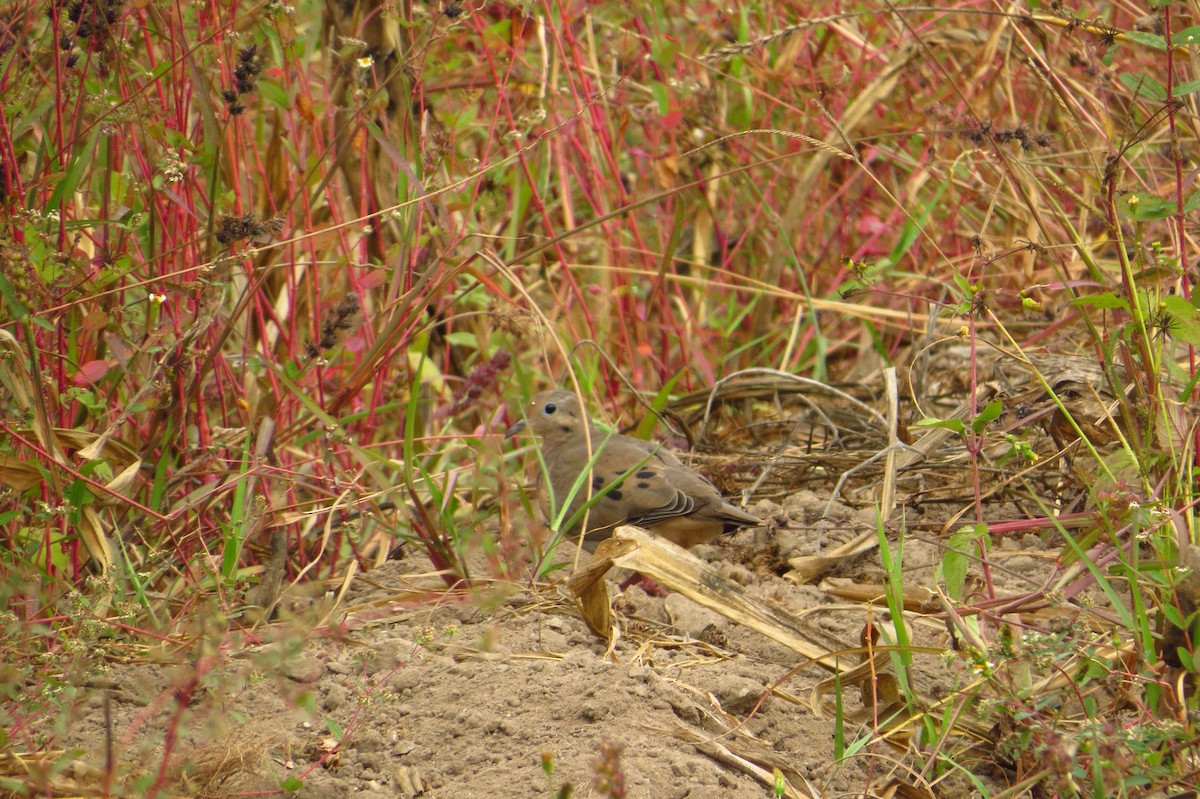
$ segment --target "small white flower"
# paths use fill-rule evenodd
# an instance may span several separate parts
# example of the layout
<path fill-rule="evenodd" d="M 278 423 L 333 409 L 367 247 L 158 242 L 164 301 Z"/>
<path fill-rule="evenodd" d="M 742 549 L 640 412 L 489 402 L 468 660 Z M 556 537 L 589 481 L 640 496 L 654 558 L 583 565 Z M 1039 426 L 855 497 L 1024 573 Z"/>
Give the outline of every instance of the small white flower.
<path fill-rule="evenodd" d="M 373 57 L 369 55 L 357 58 L 357 64 L 359 68 L 365 70 L 370 69 L 373 65 Z"/>

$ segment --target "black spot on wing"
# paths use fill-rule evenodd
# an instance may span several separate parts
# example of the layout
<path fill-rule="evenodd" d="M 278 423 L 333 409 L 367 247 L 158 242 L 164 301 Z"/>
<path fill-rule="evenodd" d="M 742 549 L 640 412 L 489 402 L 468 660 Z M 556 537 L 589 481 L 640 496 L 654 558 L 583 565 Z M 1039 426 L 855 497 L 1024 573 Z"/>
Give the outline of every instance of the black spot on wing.
<path fill-rule="evenodd" d="M 592 492 L 598 494 L 606 488 L 609 488 L 608 492 L 604 494 L 604 497 L 615 501 L 620 501 L 623 497 L 622 489 L 624 480 L 609 483 L 604 475 L 600 474 L 595 474 L 592 479 Z M 619 477 L 620 472 L 611 476 L 614 478 Z"/>
<path fill-rule="evenodd" d="M 645 480 L 653 477 L 657 474 L 652 470 L 644 469 L 638 472 L 637 472 L 635 476 L 640 479 Z"/>
<path fill-rule="evenodd" d="M 641 481 L 636 484 L 639 489 L 647 489 L 650 487 L 650 483 L 646 481 Z"/>

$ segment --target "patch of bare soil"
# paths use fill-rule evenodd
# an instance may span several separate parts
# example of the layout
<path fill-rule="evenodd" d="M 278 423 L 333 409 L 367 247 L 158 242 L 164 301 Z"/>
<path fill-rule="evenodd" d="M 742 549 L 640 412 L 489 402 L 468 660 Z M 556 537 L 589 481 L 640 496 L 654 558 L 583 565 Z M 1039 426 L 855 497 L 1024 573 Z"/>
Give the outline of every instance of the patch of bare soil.
<path fill-rule="evenodd" d="M 633 587 L 614 601 L 622 633 L 611 647 L 588 630 L 561 586 L 530 592 L 510 586 L 475 595 L 445 593 L 422 555 L 412 554 L 358 577 L 340 607 L 340 635 L 306 633 L 298 621 L 271 626 L 272 639 L 210 653 L 211 660 L 163 665 L 111 666 L 112 689 L 82 690 L 66 740 L 80 751 L 76 772 L 98 773 L 105 763 L 107 693 L 115 755 L 124 773 L 142 774 L 140 786 L 154 782 L 169 745 L 166 774 L 172 789 L 197 797 L 220 797 L 299 786 L 300 797 L 553 797 L 568 783 L 576 796 L 603 796 L 617 773 L 629 798 L 770 796 L 776 767 L 798 791 L 824 796 L 854 794 L 888 783 L 903 750 L 879 743 L 835 764 L 833 687 L 818 687 L 831 676 L 788 649 L 674 593 L 660 599 Z M 825 511 L 825 501 L 803 491 L 784 508 L 764 501 L 756 511 L 790 523 L 774 532 L 752 531 L 695 551 L 753 594 L 799 613 L 828 650 L 857 648 L 871 612 L 870 606 L 838 603 L 820 590 L 781 579 L 788 558 L 838 545 L 874 522 L 838 503 L 819 530 L 810 522 Z M 871 727 L 882 706 L 863 690 L 842 685 L 847 742 Z M 947 695 L 959 677 L 937 656 L 917 668 L 924 695 Z M 846 562 L 843 574 L 879 580 L 877 557 Z M 946 646 L 946 630 L 932 624 L 914 629 L 929 645 Z M 937 796 L 966 795 L 963 783 L 952 777 L 938 785 Z M 914 565 L 937 554 L 913 551 Z M 899 772 L 904 783 L 921 783 L 915 775 Z"/>
<path fill-rule="evenodd" d="M 66 777 L 103 773 L 110 743 L 119 785 L 128 795 L 161 784 L 184 796 L 223 797 L 285 790 L 303 797 L 556 797 L 571 785 L 574 795 L 644 798 L 770 796 L 777 778 L 786 780 L 789 796 L 829 796 L 890 793 L 953 798 L 1008 786 L 1015 774 L 995 764 L 1004 731 L 988 713 L 986 697 L 963 708 L 958 691 L 980 683 L 970 656 L 946 657 L 964 635 L 970 648 L 971 625 L 947 613 L 929 587 L 946 582 L 935 573 L 947 554 L 946 531 L 959 529 L 975 489 L 955 450 L 934 459 L 944 431 L 934 430 L 898 458 L 930 459 L 924 470 L 898 483 L 900 514 L 890 515 L 889 549 L 903 527 L 903 603 L 910 612 L 902 650 L 914 660 L 903 691 L 886 650 L 865 662 L 865 646 L 898 641 L 883 599 L 885 578 L 876 535 L 881 463 L 877 420 L 840 394 L 847 407 L 835 425 L 827 407 L 810 431 L 794 419 L 753 429 L 751 439 L 807 431 L 791 455 L 760 459 L 754 495 L 778 497 L 750 509 L 770 524 L 692 551 L 748 596 L 793 613 L 795 629 L 821 653 L 840 653 L 840 677 L 785 645 L 673 592 L 662 599 L 634 587 L 612 600 L 619 633 L 611 643 L 589 631 L 564 583 L 532 589 L 511 583 L 450 592 L 415 549 L 375 570 L 357 575 L 344 595 L 288 600 L 286 618 L 230 642 L 225 622 L 213 621 L 211 641 L 201 629 L 185 654 L 165 649 L 127 665 L 110 665 L 107 682 L 92 680 L 67 702 L 74 710 L 59 739 L 78 750 Z M 1028 532 L 1019 540 L 997 537 L 986 576 L 973 565 L 965 586 L 967 596 L 1037 592 L 1054 568 L 1053 552 Z M 933 772 L 937 752 L 913 746 L 923 713 L 955 728 L 954 767 Z M 1021 519 L 1035 514 L 1001 491 L 988 504 L 988 519 Z M 819 587 L 786 578 L 802 557 Z M 740 486 L 736 464 L 713 463 L 709 471 Z M 844 486 L 832 478 L 849 470 L 856 480 Z M 813 441 L 831 436 L 830 446 L 813 448 Z M 840 738 L 846 756 L 834 756 Z"/>

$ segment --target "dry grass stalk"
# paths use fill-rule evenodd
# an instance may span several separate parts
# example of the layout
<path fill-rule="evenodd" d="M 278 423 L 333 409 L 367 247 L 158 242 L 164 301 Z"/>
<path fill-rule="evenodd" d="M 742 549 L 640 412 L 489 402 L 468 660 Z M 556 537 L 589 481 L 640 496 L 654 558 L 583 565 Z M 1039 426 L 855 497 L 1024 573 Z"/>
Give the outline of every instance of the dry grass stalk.
<path fill-rule="evenodd" d="M 809 641 L 805 623 L 785 609 L 750 595 L 745 588 L 724 578 L 711 566 L 685 550 L 636 527 L 623 525 L 615 530 L 614 539 L 637 542 L 637 548 L 626 554 L 613 558 L 614 565 L 636 571 L 739 624 L 754 630 L 787 647 L 827 669 L 835 672 L 845 668 L 830 651 L 814 645 Z"/>

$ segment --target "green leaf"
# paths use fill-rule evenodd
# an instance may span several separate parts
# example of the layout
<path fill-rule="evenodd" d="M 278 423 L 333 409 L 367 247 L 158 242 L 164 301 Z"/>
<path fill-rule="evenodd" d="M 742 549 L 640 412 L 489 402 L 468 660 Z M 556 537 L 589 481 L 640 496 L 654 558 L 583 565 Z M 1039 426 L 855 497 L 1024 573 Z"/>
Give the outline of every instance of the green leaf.
<path fill-rule="evenodd" d="M 676 45 L 671 39 L 664 37 L 655 37 L 654 42 L 651 46 L 651 56 L 654 63 L 660 67 L 673 73 L 676 68 Z"/>
<path fill-rule="evenodd" d="M 280 789 L 289 792 L 294 793 L 300 791 L 304 786 L 304 781 L 296 777 L 289 777 L 280 782 Z"/>
<path fill-rule="evenodd" d="M 961 434 L 965 433 L 967 428 L 963 421 L 958 419 L 950 419 L 944 420 L 929 418 L 925 418 L 916 423 L 918 426 L 940 428 L 949 430 Z"/>
<path fill-rule="evenodd" d="M 259 81 L 255 87 L 258 93 L 262 96 L 264 100 L 272 104 L 281 109 L 288 110 L 291 104 L 288 97 L 287 91 L 283 88 L 275 84 L 268 81 Z"/>
<path fill-rule="evenodd" d="M 1089 306 L 1104 309 L 1110 309 L 1115 308 L 1130 311 L 1130 306 L 1128 301 L 1110 292 L 1102 294 L 1083 296 L 1077 298 L 1071 302 L 1077 306 Z"/>
<path fill-rule="evenodd" d="M 1164 219 L 1175 215 L 1177 208 L 1174 202 L 1162 198 L 1150 193 L 1139 192 L 1127 195 L 1117 206 L 1134 219 L 1140 221 L 1150 221 Z"/>
<path fill-rule="evenodd" d="M 1200 313 L 1194 305 L 1187 299 L 1180 295 L 1167 295 L 1162 299 L 1162 303 L 1168 312 L 1177 317 L 1183 319 L 1195 319 Z"/>
<path fill-rule="evenodd" d="M 478 341 L 475 333 L 468 331 L 454 331 L 445 335 L 445 339 L 448 343 L 453 345 L 474 348 L 479 348 Z"/>
<path fill-rule="evenodd" d="M 969 558 L 963 553 L 949 549 L 944 556 L 941 565 L 941 571 L 948 595 L 956 601 L 961 601 L 963 588 L 969 565 Z"/>
<path fill-rule="evenodd" d="M 171 70 L 175 67 L 175 62 L 170 59 L 165 59 L 153 67 L 150 73 L 149 82 L 154 82 L 159 80 Z"/>
<path fill-rule="evenodd" d="M 981 434 L 989 423 L 999 417 L 1002 412 L 1002 403 L 997 400 L 993 400 L 979 413 L 976 416 L 972 423 L 972 428 L 976 434 Z"/>
<path fill-rule="evenodd" d="M 494 48 L 501 50 L 508 48 L 511 35 L 512 21 L 508 16 L 491 25 L 484 29 L 483 36 L 485 46 Z M 403 15 L 392 15 L 397 18 Z"/>
<path fill-rule="evenodd" d="M 922 229 L 928 224 L 934 208 L 938 203 L 945 192 L 946 184 L 942 184 L 926 202 L 919 215 L 911 215 L 906 218 L 899 237 L 888 258 L 891 263 L 898 264 L 920 235 Z"/>
<path fill-rule="evenodd" d="M 669 400 L 670 392 L 678 381 L 686 373 L 683 369 L 673 375 L 660 389 L 651 402 L 651 407 L 655 413 L 649 413 L 644 416 L 633 434 L 637 438 L 649 440 L 652 433 L 660 418 L 657 414 L 665 407 Z M 678 205 L 682 209 L 682 204 Z"/>
<path fill-rule="evenodd" d="M 65 487 L 63 493 L 65 499 L 75 508 L 80 508 L 93 502 L 95 498 L 86 482 L 82 480 L 74 480 Z"/>
<path fill-rule="evenodd" d="M 65 198 L 73 196 L 81 183 L 84 173 L 93 163 L 93 158 L 100 133 L 104 126 L 96 125 L 88 139 L 86 144 L 74 151 L 73 158 L 65 176 L 59 181 L 45 206 L 46 211 L 59 209 Z"/>
<path fill-rule="evenodd" d="M 1194 80 L 1181 83 L 1173 87 L 1174 97 L 1181 97 L 1200 91 L 1200 80 Z"/>
<path fill-rule="evenodd" d="M 1167 96 L 1164 87 L 1155 79 L 1146 75 L 1138 75 L 1127 72 L 1119 73 L 1118 79 L 1124 86 L 1136 95 L 1145 96 L 1160 102 L 1165 101 Z"/>
<path fill-rule="evenodd" d="M 245 539 L 252 522 L 253 510 L 253 500 L 248 491 L 248 480 L 242 479 L 235 484 L 228 522 L 222 525 L 224 531 L 221 576 L 232 585 L 237 573 L 237 566 Z M 244 443 L 239 473 L 244 477 L 250 468 L 250 460 L 252 437 L 247 437 Z"/>
<path fill-rule="evenodd" d="M 651 81 L 650 84 L 651 93 L 658 107 L 659 113 L 664 116 L 668 114 L 670 110 L 670 99 L 668 89 L 665 84 L 657 81 Z"/>
<path fill-rule="evenodd" d="M 345 734 L 344 730 L 338 722 L 330 716 L 325 718 L 326 726 L 331 736 L 340 743 L 344 740 Z"/>
<path fill-rule="evenodd" d="M 469 104 L 458 111 L 456 116 L 453 120 L 452 125 L 455 130 L 460 131 L 466 130 L 474 123 L 477 118 L 479 110 L 478 105 L 473 104 Z"/>
<path fill-rule="evenodd" d="M 1124 36 L 1128 39 L 1156 50 L 1165 52 L 1166 48 L 1166 43 L 1163 37 L 1153 34 L 1137 31 L 1125 31 Z"/>
<path fill-rule="evenodd" d="M 744 86 L 742 91 L 737 94 L 738 101 L 731 103 L 728 119 L 730 123 L 739 128 L 753 127 L 756 113 L 753 94 Z M 743 58 L 739 56 L 733 61 L 740 64 Z"/>
<path fill-rule="evenodd" d="M 973 296 L 973 289 L 969 281 L 960 273 L 956 271 L 950 276 L 965 298 Z"/>
<path fill-rule="evenodd" d="M 1174 322 L 1170 328 L 1171 335 L 1177 339 L 1191 345 L 1200 345 L 1200 313 L 1194 305 L 1185 298 L 1179 295 L 1168 295 L 1162 299 L 1163 306 Z"/>
<path fill-rule="evenodd" d="M 11 130 L 9 137 L 9 141 L 17 141 L 21 139 L 32 129 L 38 125 L 54 106 L 54 101 L 49 101 L 37 106 L 26 112 L 17 114 L 10 122 Z"/>
<path fill-rule="evenodd" d="M 1172 44 L 1176 46 L 1183 46 L 1200 44 L 1200 27 L 1194 26 L 1190 26 L 1172 34 Z"/>
<path fill-rule="evenodd" d="M 961 600 L 963 588 L 969 564 L 973 558 L 972 549 L 975 542 L 982 539 L 986 548 L 989 542 L 987 536 L 988 528 L 986 524 L 981 523 L 973 526 L 964 528 L 949 537 L 948 546 L 940 566 L 941 576 L 947 588 L 947 592 L 954 600 Z"/>

